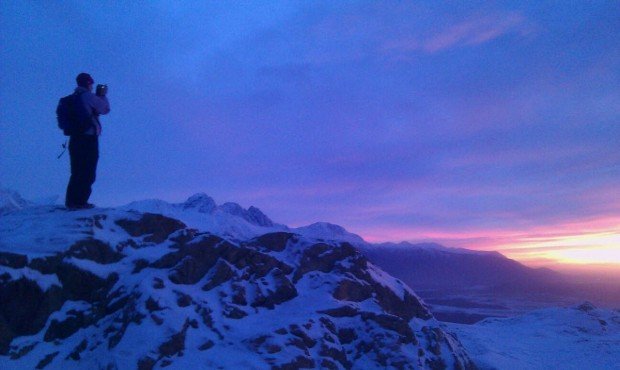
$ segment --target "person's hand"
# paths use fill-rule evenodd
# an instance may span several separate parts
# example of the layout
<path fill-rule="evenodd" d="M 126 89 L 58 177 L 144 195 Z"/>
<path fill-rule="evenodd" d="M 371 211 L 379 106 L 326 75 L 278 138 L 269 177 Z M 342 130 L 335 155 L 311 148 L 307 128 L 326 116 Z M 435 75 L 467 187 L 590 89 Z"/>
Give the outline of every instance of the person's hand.
<path fill-rule="evenodd" d="M 101 97 L 106 96 L 108 88 L 108 86 L 103 84 L 98 84 L 96 90 L 96 95 Z"/>

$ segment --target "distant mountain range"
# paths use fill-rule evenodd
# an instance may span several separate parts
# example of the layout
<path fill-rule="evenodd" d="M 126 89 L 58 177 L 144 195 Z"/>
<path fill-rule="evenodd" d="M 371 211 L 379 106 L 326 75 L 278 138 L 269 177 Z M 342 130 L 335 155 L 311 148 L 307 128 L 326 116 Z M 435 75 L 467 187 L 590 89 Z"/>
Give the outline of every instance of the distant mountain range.
<path fill-rule="evenodd" d="M 376 244 L 362 248 L 364 252 L 370 260 L 404 281 L 411 287 L 421 289 L 453 288 L 464 287 L 492 287 L 526 285 L 555 282 L 563 278 L 560 274 L 549 269 L 543 268 L 536 269 L 528 267 L 497 252 L 477 251 L 459 248 L 448 248 L 434 243 L 414 244 L 404 242 Z"/>

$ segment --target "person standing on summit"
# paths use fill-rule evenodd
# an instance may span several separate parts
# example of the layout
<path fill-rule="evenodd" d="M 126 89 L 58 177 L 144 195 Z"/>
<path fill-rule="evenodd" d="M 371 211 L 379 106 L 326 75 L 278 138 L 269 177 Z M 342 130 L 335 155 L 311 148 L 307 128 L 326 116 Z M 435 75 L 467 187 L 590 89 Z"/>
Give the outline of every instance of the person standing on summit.
<path fill-rule="evenodd" d="M 87 201 L 92 193 L 92 186 L 96 178 L 96 171 L 99 155 L 98 138 L 102 131 L 99 115 L 104 115 L 110 112 L 110 105 L 106 96 L 107 90 L 107 85 L 98 85 L 96 93 L 93 93 L 94 79 L 87 73 L 80 73 L 76 78 L 77 86 L 74 92 L 78 97 L 77 102 L 82 104 L 90 117 L 84 132 L 70 135 L 69 144 L 69 149 L 71 169 L 71 174 L 66 193 L 65 206 L 69 209 L 87 209 L 95 206 Z"/>

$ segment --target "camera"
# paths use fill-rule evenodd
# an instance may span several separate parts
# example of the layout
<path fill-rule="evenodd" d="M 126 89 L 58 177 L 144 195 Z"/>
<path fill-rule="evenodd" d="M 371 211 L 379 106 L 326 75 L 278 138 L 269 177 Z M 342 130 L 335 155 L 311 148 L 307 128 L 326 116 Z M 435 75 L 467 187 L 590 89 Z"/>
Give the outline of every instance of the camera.
<path fill-rule="evenodd" d="M 96 88 L 96 95 L 99 96 L 104 96 L 106 95 L 108 90 L 108 86 L 105 84 L 98 84 Z"/>

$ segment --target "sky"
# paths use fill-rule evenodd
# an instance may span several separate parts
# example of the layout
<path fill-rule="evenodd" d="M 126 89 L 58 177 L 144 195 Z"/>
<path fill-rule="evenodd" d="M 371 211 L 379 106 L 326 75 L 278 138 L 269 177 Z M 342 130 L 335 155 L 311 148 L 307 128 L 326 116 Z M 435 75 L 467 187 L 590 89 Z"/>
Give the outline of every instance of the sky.
<path fill-rule="evenodd" d="M 55 123 L 57 99 L 72 92 L 78 72 L 89 72 L 97 83 L 108 83 L 111 114 L 102 118 L 101 154 L 92 201 L 101 206 L 116 206 L 140 199 L 157 198 L 178 203 L 196 192 L 206 192 L 218 202 L 235 201 L 245 207 L 257 206 L 274 221 L 296 227 L 319 221 L 337 223 L 371 241 L 434 241 L 449 246 L 498 251 L 534 266 L 564 263 L 620 267 L 620 1 L 497 1 L 493 2 L 375 1 L 95 2 L 68 1 L 32 2 L 0 1 L 0 185 L 20 192 L 26 199 L 63 198 L 69 173 L 68 155 L 58 158 L 64 138 Z"/>

